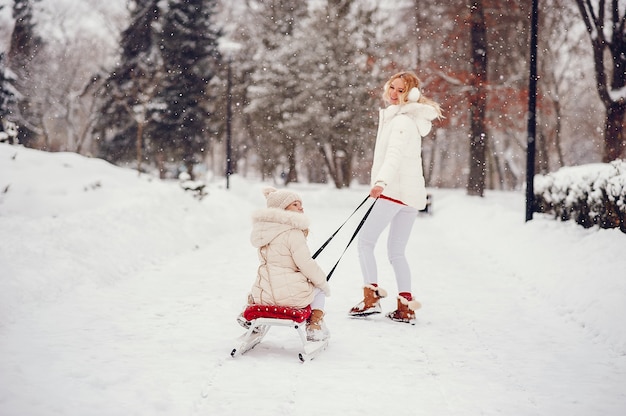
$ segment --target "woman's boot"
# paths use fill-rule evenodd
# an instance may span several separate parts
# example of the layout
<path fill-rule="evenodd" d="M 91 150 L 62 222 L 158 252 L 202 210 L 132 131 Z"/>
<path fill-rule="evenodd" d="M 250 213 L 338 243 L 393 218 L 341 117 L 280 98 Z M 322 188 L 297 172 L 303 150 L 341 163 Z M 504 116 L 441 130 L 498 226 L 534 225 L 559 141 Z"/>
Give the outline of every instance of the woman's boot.
<path fill-rule="evenodd" d="M 387 314 L 386 316 L 395 321 L 400 322 L 415 324 L 415 311 L 421 308 L 421 304 L 417 301 L 412 299 L 412 297 L 409 293 L 408 296 L 399 295 L 397 298 L 397 309 L 394 311 Z"/>
<path fill-rule="evenodd" d="M 384 290 L 372 284 L 364 286 L 364 299 L 356 305 L 350 310 L 349 315 L 354 316 L 367 316 L 373 314 L 381 313 L 380 299 L 387 296 L 387 292 Z"/>

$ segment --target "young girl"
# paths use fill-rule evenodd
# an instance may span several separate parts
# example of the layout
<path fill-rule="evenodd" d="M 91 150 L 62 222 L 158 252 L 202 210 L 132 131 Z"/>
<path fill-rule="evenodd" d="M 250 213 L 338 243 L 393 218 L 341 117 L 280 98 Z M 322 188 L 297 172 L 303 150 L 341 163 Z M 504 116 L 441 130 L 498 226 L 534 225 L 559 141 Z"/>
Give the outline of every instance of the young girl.
<path fill-rule="evenodd" d="M 387 245 L 388 258 L 393 268 L 398 288 L 397 309 L 387 314 L 390 319 L 401 322 L 413 322 L 415 318 L 415 311 L 421 307 L 420 303 L 414 300 L 411 291 L 411 273 L 404 252 L 418 211 L 426 206 L 426 191 L 422 168 L 421 151 L 421 138 L 430 132 L 433 120 L 442 115 L 439 105 L 433 101 L 424 97 L 419 90 L 420 82 L 413 72 L 401 72 L 392 76 L 384 86 L 383 99 L 389 106 L 380 111 L 378 130 L 371 173 L 371 183 L 370 196 L 379 199 L 359 233 L 358 248 L 359 257 L 364 283 L 364 299 L 350 310 L 350 316 L 364 316 L 381 312 L 379 299 L 387 295 L 378 285 L 377 267 L 374 255 L 374 248 L 378 238 L 386 227 L 390 226 Z"/>
<path fill-rule="evenodd" d="M 307 340 L 316 341 L 327 339 L 329 333 L 323 321 L 325 296 L 330 296 L 330 288 L 325 274 L 312 257 L 306 241 L 308 233 L 309 219 L 305 216 L 300 196 L 288 190 L 277 190 L 270 187 L 263 190 L 267 203 L 267 208 L 256 211 L 252 216 L 253 226 L 251 237 L 251 244 L 258 249 L 259 265 L 255 282 L 251 290 L 249 302 L 257 304 L 287 306 L 297 308 L 304 308 L 311 304 L 312 313 L 306 324 Z"/>

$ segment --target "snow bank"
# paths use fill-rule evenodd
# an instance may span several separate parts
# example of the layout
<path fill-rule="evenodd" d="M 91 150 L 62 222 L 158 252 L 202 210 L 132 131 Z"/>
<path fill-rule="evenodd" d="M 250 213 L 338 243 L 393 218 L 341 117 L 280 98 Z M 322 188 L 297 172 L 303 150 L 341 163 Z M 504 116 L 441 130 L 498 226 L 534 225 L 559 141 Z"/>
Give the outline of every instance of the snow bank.
<path fill-rule="evenodd" d="M 11 319 L 21 305 L 53 300 L 79 285 L 109 285 L 136 271 L 180 253 L 196 249 L 228 229 L 232 221 L 221 205 L 213 207 L 210 202 L 198 203 L 191 193 L 185 192 L 177 182 L 163 182 L 127 169 L 120 168 L 98 159 L 91 159 L 72 153 L 46 153 L 19 146 L 2 145 L 0 147 L 0 229 L 2 233 L 0 256 L 0 324 Z M 224 194 L 222 198 L 235 204 L 236 196 Z M 239 221 L 248 226 L 247 218 Z"/>

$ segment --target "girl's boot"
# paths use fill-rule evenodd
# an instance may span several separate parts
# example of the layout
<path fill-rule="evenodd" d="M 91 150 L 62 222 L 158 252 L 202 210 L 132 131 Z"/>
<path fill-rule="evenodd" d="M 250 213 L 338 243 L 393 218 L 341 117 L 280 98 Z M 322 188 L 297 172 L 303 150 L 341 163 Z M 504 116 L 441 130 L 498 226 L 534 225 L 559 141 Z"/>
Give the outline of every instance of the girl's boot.
<path fill-rule="evenodd" d="M 322 310 L 317 309 L 313 309 L 311 315 L 308 319 L 306 325 L 307 341 L 323 341 L 327 339 L 330 335 L 328 330 L 323 320 L 324 314 Z"/>

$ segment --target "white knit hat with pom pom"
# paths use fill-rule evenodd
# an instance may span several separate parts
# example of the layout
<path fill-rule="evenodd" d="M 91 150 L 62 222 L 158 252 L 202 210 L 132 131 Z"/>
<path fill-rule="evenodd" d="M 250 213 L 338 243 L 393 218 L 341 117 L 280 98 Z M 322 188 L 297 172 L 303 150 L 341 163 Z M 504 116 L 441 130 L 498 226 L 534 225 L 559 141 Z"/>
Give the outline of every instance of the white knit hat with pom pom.
<path fill-rule="evenodd" d="M 267 202 L 267 208 L 273 208 L 286 209 L 289 205 L 296 201 L 302 201 L 301 197 L 294 192 L 283 189 L 282 190 L 278 190 L 272 187 L 268 187 L 263 189 L 263 193 L 266 198 Z"/>

